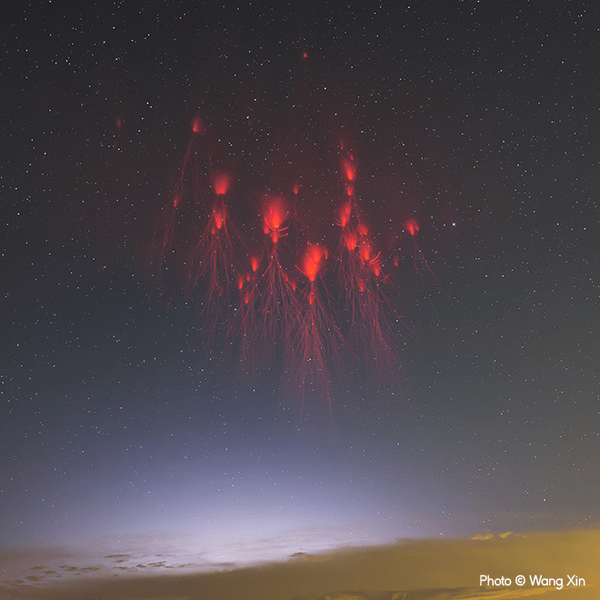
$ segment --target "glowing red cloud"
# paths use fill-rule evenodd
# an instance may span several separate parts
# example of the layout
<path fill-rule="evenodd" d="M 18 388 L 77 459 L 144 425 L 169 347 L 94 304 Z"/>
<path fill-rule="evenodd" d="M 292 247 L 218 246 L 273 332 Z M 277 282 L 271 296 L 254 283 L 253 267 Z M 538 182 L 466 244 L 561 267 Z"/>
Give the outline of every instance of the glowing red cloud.
<path fill-rule="evenodd" d="M 263 214 L 263 229 L 264 233 L 270 235 L 274 243 L 278 242 L 279 238 L 285 236 L 286 227 L 282 227 L 289 217 L 289 203 L 285 197 L 279 196 L 268 196 L 266 199 Z"/>
<path fill-rule="evenodd" d="M 344 243 L 347 249 L 351 252 L 355 249 L 358 242 L 358 236 L 356 232 L 351 230 L 347 230 L 344 235 Z"/>
<path fill-rule="evenodd" d="M 300 270 L 306 275 L 310 282 L 314 282 L 322 268 L 328 255 L 327 249 L 316 244 L 314 245 L 308 245 L 302 258 Z"/>
<path fill-rule="evenodd" d="M 381 270 L 380 254 L 378 254 L 375 258 L 371 260 L 370 265 L 371 269 L 376 277 L 379 277 Z"/>
<path fill-rule="evenodd" d="M 214 221 L 214 227 L 212 231 L 213 235 L 217 229 L 218 230 L 222 228 L 225 221 L 226 215 L 226 209 L 223 207 L 219 207 L 214 209 L 213 215 Z"/>
<path fill-rule="evenodd" d="M 193 133 L 199 133 L 203 132 L 204 129 L 203 124 L 201 118 L 197 115 L 193 117 L 191 125 Z"/>
<path fill-rule="evenodd" d="M 228 173 L 224 172 L 216 172 L 213 178 L 213 189 L 217 195 L 225 195 L 228 191 L 230 187 L 231 183 L 231 179 Z"/>
<path fill-rule="evenodd" d="M 361 244 L 360 251 L 360 256 L 364 264 L 365 263 L 371 260 L 372 252 L 372 246 L 370 241 L 366 240 Z"/>
<path fill-rule="evenodd" d="M 356 177 L 357 167 L 351 156 L 350 158 L 344 157 L 342 160 L 343 169 L 346 177 L 349 182 L 353 182 Z"/>
<path fill-rule="evenodd" d="M 411 218 L 406 221 L 405 226 L 409 233 L 414 237 L 419 230 L 419 224 L 418 222 L 415 218 Z"/>
<path fill-rule="evenodd" d="M 349 222 L 352 209 L 350 201 L 348 201 L 341 206 L 339 210 L 339 218 L 338 223 L 341 227 L 345 228 Z"/>

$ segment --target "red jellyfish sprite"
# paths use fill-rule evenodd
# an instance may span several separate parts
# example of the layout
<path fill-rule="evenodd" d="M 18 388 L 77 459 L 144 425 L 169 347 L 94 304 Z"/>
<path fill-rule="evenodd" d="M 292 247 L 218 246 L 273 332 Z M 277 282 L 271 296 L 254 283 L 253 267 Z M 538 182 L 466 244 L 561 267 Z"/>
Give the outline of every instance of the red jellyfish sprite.
<path fill-rule="evenodd" d="M 256 303 L 257 317 L 257 329 L 256 340 L 258 344 L 257 350 L 266 362 L 274 361 L 278 355 L 285 357 L 289 354 L 293 328 L 298 316 L 298 300 L 296 294 L 296 283 L 285 267 L 285 263 L 280 246 L 287 233 L 290 217 L 291 205 L 285 196 L 267 194 L 263 200 L 261 212 L 262 216 L 263 231 L 266 237 L 263 249 L 260 272 L 257 281 Z"/>
<path fill-rule="evenodd" d="M 259 356 L 256 348 L 257 322 L 256 314 L 258 299 L 258 273 L 259 259 L 255 256 L 250 256 L 251 271 L 243 274 L 238 274 L 236 282 L 239 293 L 239 304 L 237 309 L 236 316 L 228 330 L 228 335 L 226 341 L 227 350 L 231 351 L 237 343 L 239 358 L 239 368 L 243 376 L 247 377 L 252 370 L 259 366 L 258 361 Z"/>
<path fill-rule="evenodd" d="M 231 176 L 224 172 L 216 172 L 213 177 L 214 198 L 211 204 L 208 224 L 200 235 L 188 259 L 188 269 L 186 287 L 186 294 L 188 298 L 196 293 L 202 306 L 201 318 L 208 340 L 212 342 L 218 327 L 228 321 L 230 310 L 230 303 L 234 293 L 236 283 L 234 266 L 235 262 L 235 245 L 243 242 L 230 220 L 224 197 L 231 186 Z"/>
<path fill-rule="evenodd" d="M 437 276 L 430 266 L 417 242 L 417 237 L 420 227 L 418 220 L 412 216 L 405 222 L 405 228 L 411 236 L 413 241 L 413 262 L 415 277 L 417 284 L 423 291 L 433 309 L 437 312 L 426 286 L 423 277 L 423 266 L 429 274 L 435 285 L 443 292 L 443 288 Z"/>
<path fill-rule="evenodd" d="M 180 236 L 176 236 L 176 230 L 186 229 L 182 224 L 182 212 L 185 208 L 188 212 L 193 211 L 197 208 L 201 189 L 198 164 L 196 154 L 199 137 L 203 131 L 202 122 L 199 116 L 195 116 L 192 120 L 191 125 L 192 133 L 179 172 L 179 176 L 170 194 L 169 199 L 161 214 L 158 229 L 158 239 L 155 256 L 151 259 L 157 278 L 161 283 L 163 270 L 170 268 L 173 263 L 173 256 L 176 252 L 177 237 L 186 238 L 185 232 L 179 231 Z"/>
<path fill-rule="evenodd" d="M 375 252 L 373 240 L 366 223 L 362 220 L 355 195 L 354 184 L 357 172 L 356 162 L 351 154 L 344 154 L 342 158 L 342 173 L 345 178 L 345 189 L 347 198 L 339 209 L 337 223 L 342 230 L 336 255 L 337 283 L 344 311 L 342 316 L 347 338 L 357 357 L 365 365 L 367 372 L 379 381 L 383 379 L 396 379 L 398 363 L 396 349 L 396 339 L 391 327 L 385 310 L 390 304 L 383 289 L 386 278 L 382 275 L 381 254 Z"/>
<path fill-rule="evenodd" d="M 342 337 L 330 311 L 323 299 L 320 287 L 324 289 L 323 274 L 328 253 L 326 248 L 317 244 L 309 244 L 303 252 L 298 269 L 306 278 L 306 283 L 301 296 L 301 303 L 298 321 L 294 337 L 292 361 L 289 365 L 288 378 L 291 394 L 299 396 L 301 413 L 307 412 L 306 400 L 320 400 L 315 407 L 330 412 L 332 408 L 331 389 L 331 368 L 339 367 L 341 360 Z"/>

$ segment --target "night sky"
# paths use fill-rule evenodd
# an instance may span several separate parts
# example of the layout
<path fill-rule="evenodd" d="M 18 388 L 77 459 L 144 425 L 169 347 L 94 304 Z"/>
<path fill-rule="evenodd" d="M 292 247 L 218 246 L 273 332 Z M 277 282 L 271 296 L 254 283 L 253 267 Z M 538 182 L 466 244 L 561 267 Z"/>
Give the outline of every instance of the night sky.
<path fill-rule="evenodd" d="M 348 2 L 309 0 L 302 2 L 129 2 L 8 4 L 2 8 L 0 75 L 0 352 L 0 539 L 3 550 L 56 547 L 194 553 L 209 561 L 249 560 L 353 544 L 385 543 L 397 538 L 586 527 L 599 524 L 600 365 L 600 8 L 583 2 Z M 371 248 L 368 290 L 373 301 L 354 319 L 342 271 L 340 207 L 352 200 L 354 227 L 364 225 Z M 275 253 L 296 301 L 276 315 L 256 307 L 281 305 L 261 273 Z M 279 242 L 263 230 L 267 200 L 276 194 L 290 204 Z M 242 291 L 261 289 L 251 302 L 258 325 L 244 333 L 254 348 L 251 360 L 242 359 Z M 329 250 L 312 285 L 301 260 L 308 243 Z M 214 239 L 226 247 L 230 279 L 215 286 L 207 276 L 212 266 L 222 275 Z M 212 227 L 219 201 L 225 204 L 229 239 Z M 213 177 L 225 171 L 232 181 L 226 195 L 216 196 Z M 323 360 L 297 358 L 316 335 Z M 384 338 L 370 337 L 364 321 L 381 326 Z M 310 328 L 315 303 L 327 318 Z M 263 265 L 252 275 L 252 256 L 263 256 Z M 406 222 L 413 217 L 420 227 L 413 237 Z M 348 162 L 357 170 L 352 182 L 344 167 Z M 236 281 L 249 273 L 241 292 Z"/>

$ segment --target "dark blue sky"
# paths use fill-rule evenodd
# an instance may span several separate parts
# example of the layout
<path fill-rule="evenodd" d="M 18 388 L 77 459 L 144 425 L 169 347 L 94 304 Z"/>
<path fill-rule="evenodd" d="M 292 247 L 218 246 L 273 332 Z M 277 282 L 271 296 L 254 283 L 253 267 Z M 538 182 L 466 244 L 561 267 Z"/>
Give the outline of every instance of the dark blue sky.
<path fill-rule="evenodd" d="M 486 531 L 583 527 L 598 522 L 599 358 L 598 88 L 600 79 L 598 9 L 584 3 L 429 3 L 425 6 L 367 2 L 354 7 L 322 1 L 295 4 L 111 3 L 64 12 L 48 2 L 4 9 L 0 146 L 1 226 L 0 499 L 3 514 L 0 535 L 4 548 L 63 546 L 114 547 L 128 540 L 170 539 L 212 560 L 276 554 L 348 543 L 378 543 L 405 536 L 460 535 Z M 355 199 L 382 267 L 380 311 L 394 338 L 395 377 L 368 368 L 373 344 L 365 338 L 360 357 L 324 355 L 329 392 L 318 384 L 306 395 L 290 392 L 286 382 L 301 366 L 285 357 L 281 338 L 274 346 L 275 358 L 258 369 L 240 368 L 236 352 L 224 352 L 225 333 L 211 341 L 203 306 L 208 288 L 202 281 L 186 300 L 185 267 L 211 212 L 210 174 L 226 169 L 235 180 L 225 203 L 243 242 L 232 243 L 241 263 L 265 243 L 259 210 L 265 190 L 292 198 L 292 184 L 300 182 L 296 228 L 279 246 L 287 275 L 309 290 L 296 266 L 305 240 L 330 248 L 324 279 L 316 284 L 328 310 L 340 315 L 343 295 L 335 285 L 338 208 L 346 198 L 340 160 L 351 153 L 358 167 Z M 184 205 L 171 222 L 174 252 L 158 277 L 156 256 L 182 172 Z M 409 216 L 420 220 L 416 274 L 413 242 L 404 225 Z M 197 162 L 198 183 L 183 166 L 188 147 Z M 202 116 L 203 134 L 192 134 L 193 116 Z M 219 316 L 223 332 L 235 319 Z"/>

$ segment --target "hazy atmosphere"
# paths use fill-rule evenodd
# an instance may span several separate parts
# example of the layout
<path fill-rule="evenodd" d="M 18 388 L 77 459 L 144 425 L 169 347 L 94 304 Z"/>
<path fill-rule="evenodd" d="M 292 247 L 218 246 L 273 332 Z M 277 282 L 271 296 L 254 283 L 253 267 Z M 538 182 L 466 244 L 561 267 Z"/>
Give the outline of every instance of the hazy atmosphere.
<path fill-rule="evenodd" d="M 451 564 L 463 565 L 471 536 L 491 533 L 490 556 L 511 556 L 507 543 L 586 547 L 578 575 L 592 583 L 590 556 L 598 556 L 600 424 L 600 244 L 598 196 L 600 189 L 600 9 L 592 3 L 548 2 L 246 2 L 143 2 L 135 0 L 66 7 L 54 2 L 9 3 L 2 9 L 0 75 L 0 302 L 0 595 L 41 597 L 62 582 L 167 572 L 195 578 L 200 571 L 234 568 L 269 559 L 315 566 L 318 553 L 382 545 L 406 553 L 407 538 L 434 565 L 446 554 L 444 538 L 459 538 Z M 405 574 L 378 584 L 337 585 L 255 593 L 284 600 L 339 590 L 388 590 L 479 588 L 479 573 L 434 581 Z M 167 597 L 166 590 L 142 591 L 98 592 L 84 597 Z M 515 534 L 556 531 L 552 542 Z M 341 553 L 327 559 L 350 565 L 356 555 Z"/>

